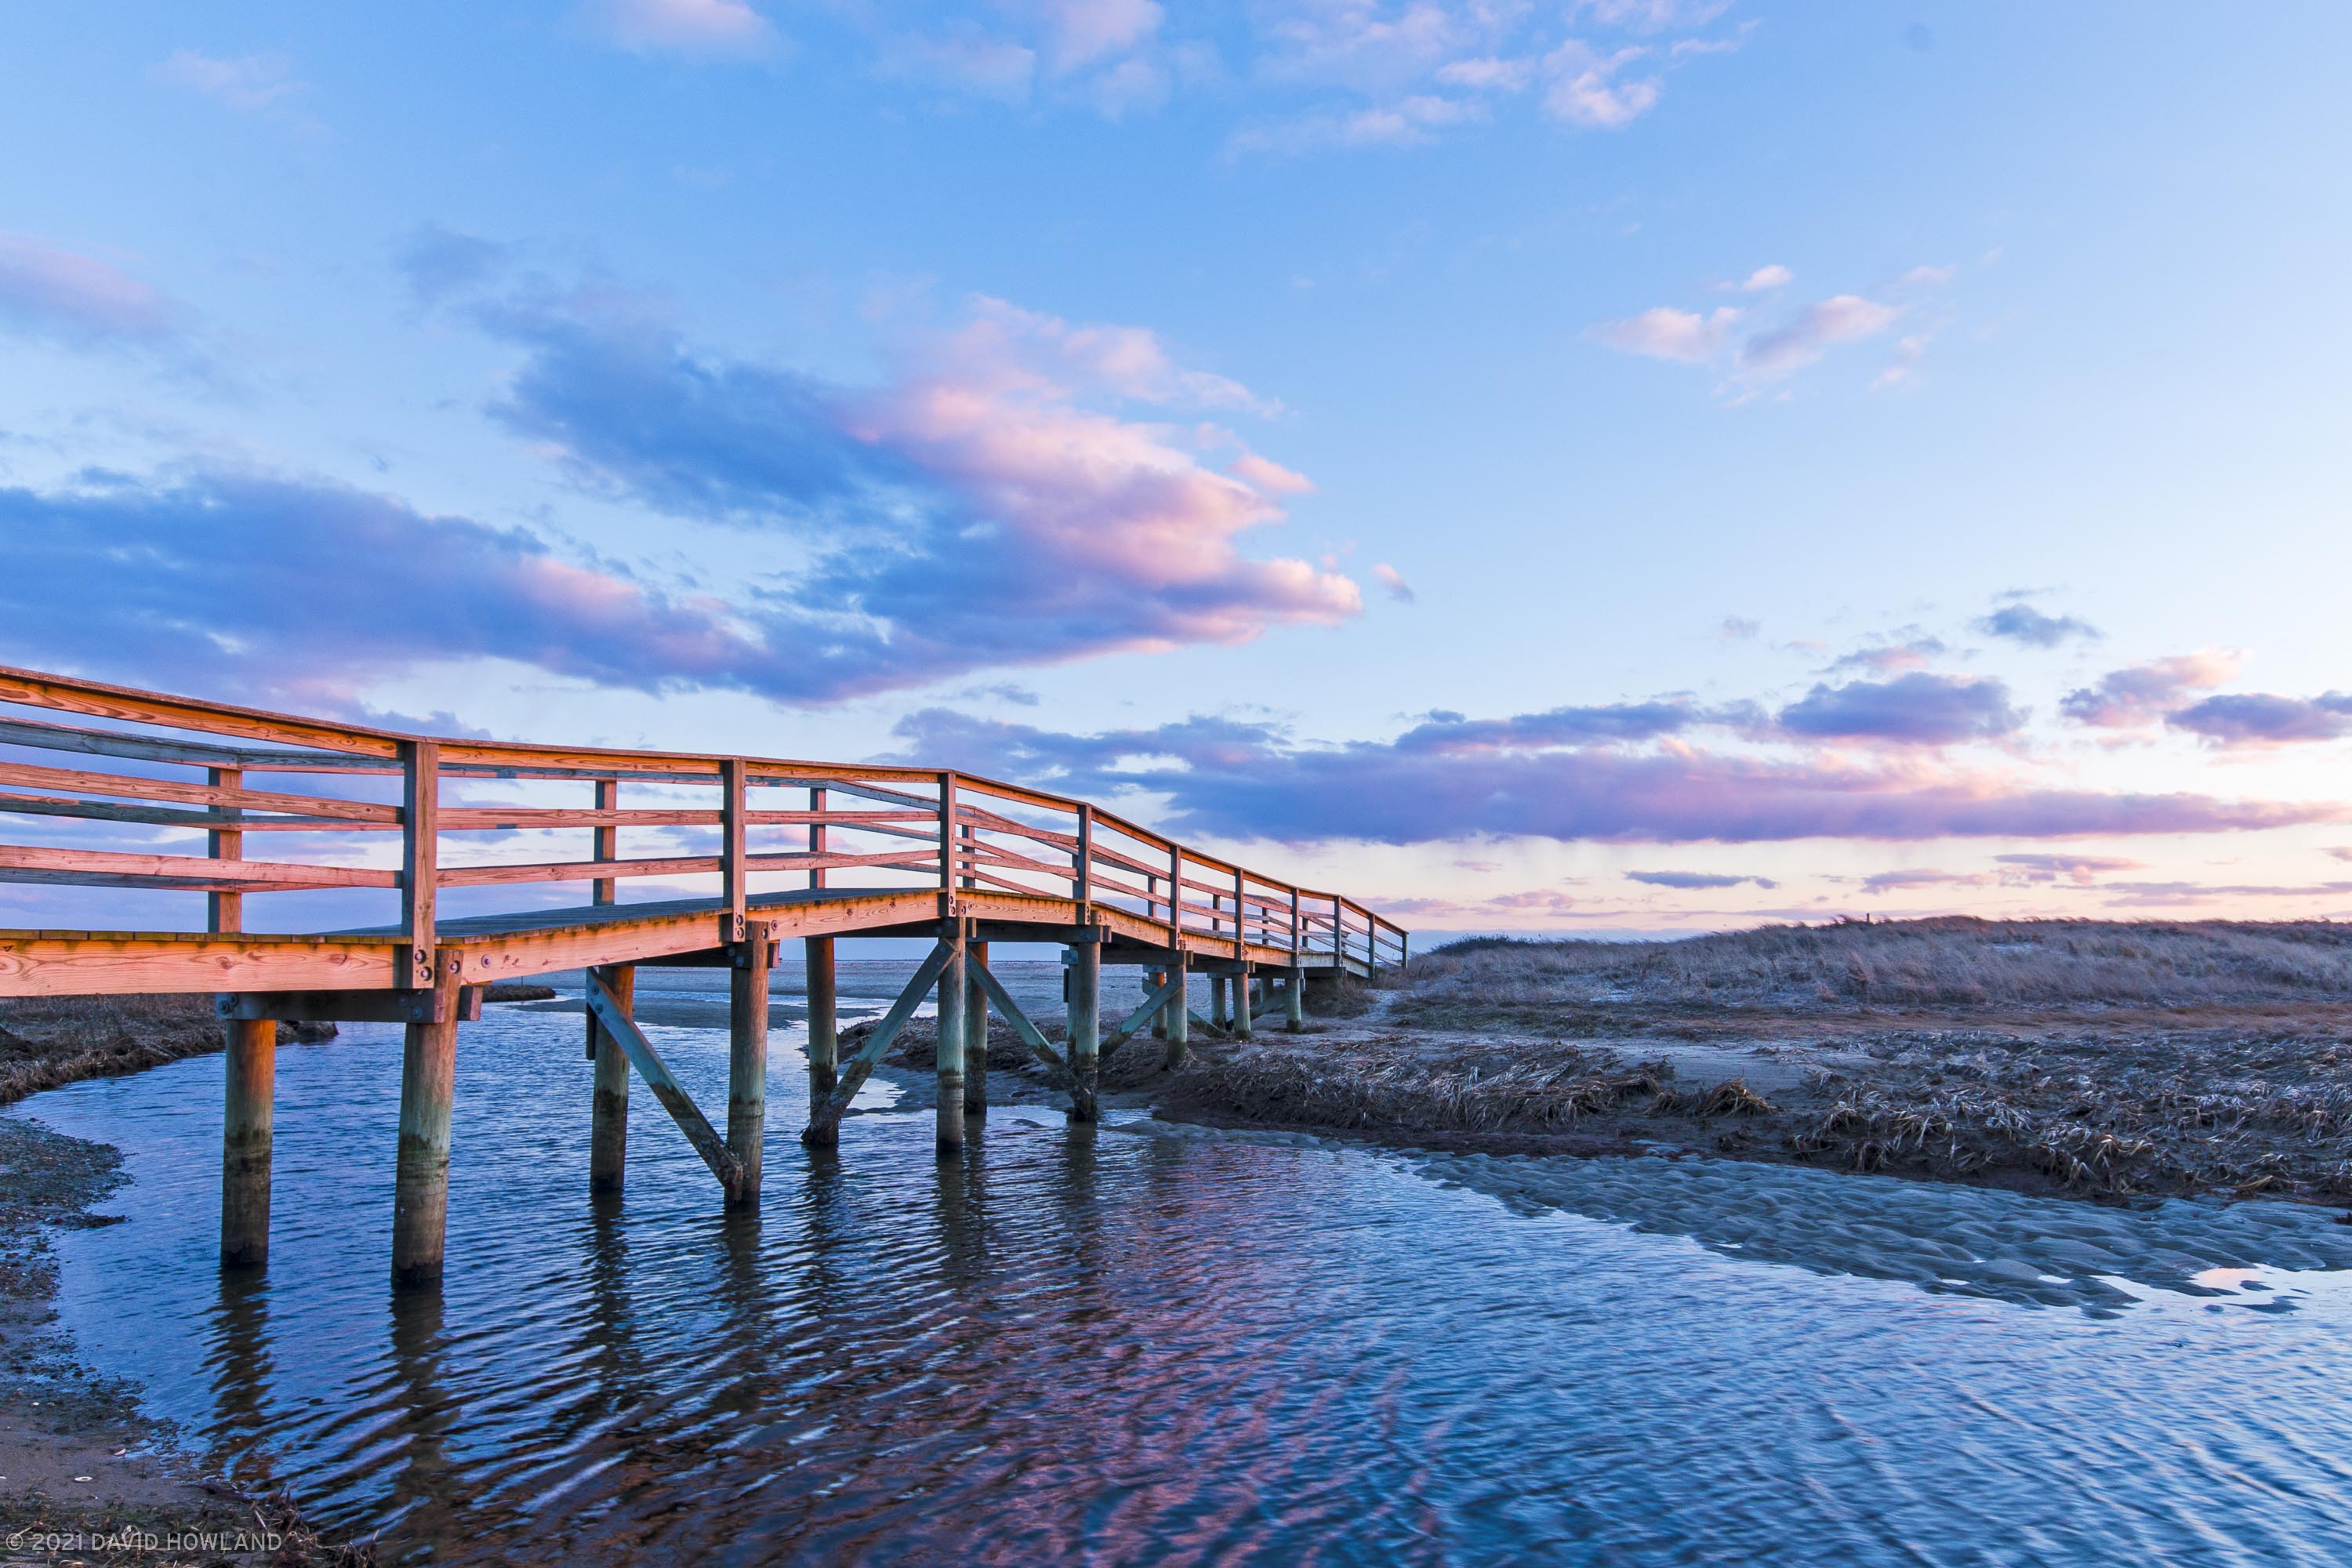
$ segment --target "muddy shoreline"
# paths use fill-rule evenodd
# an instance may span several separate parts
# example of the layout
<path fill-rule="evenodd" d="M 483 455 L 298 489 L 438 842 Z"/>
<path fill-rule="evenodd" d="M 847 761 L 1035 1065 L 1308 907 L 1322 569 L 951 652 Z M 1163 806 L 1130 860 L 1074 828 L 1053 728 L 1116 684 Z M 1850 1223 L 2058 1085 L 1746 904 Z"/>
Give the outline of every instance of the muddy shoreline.
<path fill-rule="evenodd" d="M 152 1568 L 200 1563 L 355 1563 L 373 1561 L 371 1549 L 326 1546 L 303 1521 L 291 1498 L 256 1496 L 207 1473 L 171 1426 L 142 1415 L 136 1387 L 100 1376 L 81 1362 L 56 1318 L 58 1234 L 121 1221 L 102 1209 L 124 1184 L 118 1149 L 63 1135 L 27 1117 L 0 1117 L 0 1556 L 11 1563 L 146 1564 Z M 0 1005 L 0 1104 L 72 1081 L 127 1073 L 222 1048 L 210 997 L 11 1000 Z M 284 1026 L 289 1040 L 331 1038 L 332 1025 Z"/>

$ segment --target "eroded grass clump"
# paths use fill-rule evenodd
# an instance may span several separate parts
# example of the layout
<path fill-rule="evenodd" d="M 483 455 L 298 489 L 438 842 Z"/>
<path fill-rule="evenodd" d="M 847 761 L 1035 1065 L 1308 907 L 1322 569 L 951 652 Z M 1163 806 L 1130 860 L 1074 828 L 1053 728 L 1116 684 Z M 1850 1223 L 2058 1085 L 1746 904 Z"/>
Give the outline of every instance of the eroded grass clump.
<path fill-rule="evenodd" d="M 225 1037 L 211 994 L 0 998 L 0 1104 L 68 1082 L 121 1074 L 223 1048 Z M 333 1037 L 336 1026 L 323 1023 L 280 1023 L 278 1037 L 283 1042 L 311 1042 Z"/>
<path fill-rule="evenodd" d="M 2063 1188 L 2110 1195 L 2211 1191 L 2341 1199 L 2352 1194 L 2352 1066 L 2341 1044 L 2305 1039 L 2262 1040 L 2203 1033 L 2126 1041 L 2092 1035 L 2021 1041 L 2007 1037 L 1892 1037 L 1871 1054 L 1884 1058 L 1884 1072 L 1824 1075 L 1816 1086 L 1830 1103 L 1788 1134 L 1787 1146 L 1799 1156 L 1864 1170 L 1898 1170 L 1963 1179 L 2007 1170 L 2036 1171 Z"/>
<path fill-rule="evenodd" d="M 1706 1119 L 1752 1115 L 1773 1108 L 1740 1081 L 1686 1090 L 1674 1085 L 1675 1069 L 1663 1060 L 1618 1066 L 1612 1058 L 1568 1051 L 1543 1061 L 1442 1062 L 1403 1053 L 1359 1053 L 1343 1062 L 1325 1063 L 1302 1054 L 1259 1052 L 1229 1057 L 1178 1080 L 1170 1098 L 1188 1109 L 1255 1121 L 1381 1131 L 1531 1132 L 1570 1131 L 1596 1117 L 1626 1114 Z"/>

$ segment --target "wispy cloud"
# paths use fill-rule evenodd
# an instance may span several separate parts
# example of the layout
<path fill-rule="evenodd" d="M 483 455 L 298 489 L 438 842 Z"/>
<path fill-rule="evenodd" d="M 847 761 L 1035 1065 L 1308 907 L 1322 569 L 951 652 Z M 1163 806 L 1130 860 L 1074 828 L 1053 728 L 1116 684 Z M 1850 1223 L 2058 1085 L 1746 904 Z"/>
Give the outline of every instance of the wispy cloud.
<path fill-rule="evenodd" d="M 1592 335 L 1604 345 L 1624 353 L 1679 363 L 1704 363 L 1718 357 L 1741 313 L 1727 305 L 1705 315 L 1669 307 L 1652 308 L 1629 318 L 1600 323 L 1592 329 Z"/>
<path fill-rule="evenodd" d="M 181 335 L 193 313 L 159 289 L 100 260 L 26 237 L 0 234 L 0 328 L 22 336 L 83 347 L 101 345 L 156 345 Z"/>
<path fill-rule="evenodd" d="M 1620 130 L 1655 106 L 1663 89 L 1662 80 L 1654 75 L 1635 76 L 1628 69 L 1649 54 L 1645 48 L 1627 48 L 1602 53 L 1581 39 L 1570 39 L 1544 57 L 1542 69 L 1547 81 L 1543 102 L 1548 111 L 1559 120 L 1588 129 Z"/>
<path fill-rule="evenodd" d="M 1859 669 L 1883 674 L 1922 668 L 1948 651 L 1941 639 L 1921 633 L 1916 628 L 1906 628 L 1912 635 L 1895 634 L 1896 640 L 1880 640 L 1837 658 L 1826 668 L 1831 673 Z"/>
<path fill-rule="evenodd" d="M 1373 565 L 1372 574 L 1382 584 L 1392 600 L 1409 604 L 1415 602 L 1417 595 L 1409 583 L 1396 568 L 1385 563 Z"/>
<path fill-rule="evenodd" d="M 1996 879 L 1990 873 L 1965 873 L 1929 868 L 1900 868 L 1868 875 L 1861 880 L 1861 890 L 1867 894 L 1944 887 L 1977 887 L 1990 884 Z"/>
<path fill-rule="evenodd" d="M 294 72 L 290 61 L 278 54 L 221 58 L 184 48 L 150 68 L 152 79 L 205 96 L 239 113 L 290 116 L 310 89 Z"/>
<path fill-rule="evenodd" d="M 1970 624 L 1979 632 L 2023 646 L 2044 648 L 2056 647 L 2069 639 L 2097 640 L 2105 635 L 2095 626 L 2072 615 L 2049 616 L 2023 601 L 2007 604 Z"/>
<path fill-rule="evenodd" d="M 1893 325 L 1900 311 L 1895 307 L 1854 294 L 1841 294 L 1811 305 L 1787 324 L 1749 337 L 1739 350 L 1741 370 L 1754 376 L 1778 379 L 1817 362 L 1833 347 L 1864 342 L 1881 334 Z"/>
<path fill-rule="evenodd" d="M 2005 868 L 2002 879 L 2036 885 L 2063 879 L 2078 885 L 2089 885 L 2102 876 L 2122 871 L 2145 868 L 2142 862 L 2126 858 L 2053 852 L 2025 852 L 1997 855 L 1992 858 Z"/>
<path fill-rule="evenodd" d="M 774 52 L 782 40 L 768 18 L 745 0 L 593 0 L 585 9 L 586 19 L 600 35 L 619 47 L 641 54 L 668 54 L 704 58 L 761 58 Z"/>
<path fill-rule="evenodd" d="M 1948 280 L 1949 269 L 1916 267 L 1871 295 L 1855 292 L 1836 294 L 1800 308 L 1772 326 L 1751 325 L 1748 311 L 1725 304 L 1706 311 L 1667 305 L 1598 323 L 1591 331 L 1597 342 L 1621 352 L 1681 363 L 1716 366 L 1742 401 L 1772 384 L 1786 380 L 1840 349 L 1882 338 L 1914 307 L 1922 292 Z M 1759 267 L 1740 282 L 1717 286 L 1765 300 L 1794 280 L 1790 268 L 1776 264 Z M 1886 386 L 1914 374 L 1933 331 L 1932 327 L 1906 340 L 1874 384 Z"/>
<path fill-rule="evenodd" d="M 1751 884 L 1762 889 L 1776 889 L 1780 884 L 1774 879 L 1759 876 L 1671 870 L 1629 870 L 1623 874 L 1629 881 L 1677 890 L 1717 889 Z"/>

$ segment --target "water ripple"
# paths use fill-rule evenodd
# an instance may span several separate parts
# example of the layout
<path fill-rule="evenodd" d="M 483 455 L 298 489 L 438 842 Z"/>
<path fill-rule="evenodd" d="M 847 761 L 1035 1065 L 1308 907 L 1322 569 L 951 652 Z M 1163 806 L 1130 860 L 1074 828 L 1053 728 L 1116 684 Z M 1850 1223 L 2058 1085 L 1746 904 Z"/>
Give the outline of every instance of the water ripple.
<path fill-rule="evenodd" d="M 266 1282 L 224 1279 L 214 1267 L 220 1062 L 194 1061 L 39 1096 L 18 1111 L 126 1148 L 129 1223 L 65 1237 L 65 1317 L 99 1368 L 129 1376 L 237 1474 L 289 1482 L 321 1518 L 433 1560 L 767 1563 L 2322 1563 L 2352 1534 L 2352 1410 L 2338 1390 L 2352 1314 L 2352 1244 L 2267 1205 L 2117 1215 L 2039 1200 L 1727 1164 L 1419 1157 L 1139 1123 L 1075 1129 L 1036 1108 L 1000 1108 L 961 1163 L 933 1162 L 926 1111 L 855 1117 L 835 1153 L 798 1148 L 801 1058 L 778 1033 L 764 1208 L 728 1216 L 694 1155 L 643 1094 L 633 1107 L 627 1195 L 593 1203 L 584 1190 L 588 1084 L 576 1016 L 498 1007 L 461 1042 L 446 1292 L 394 1300 L 384 1287 L 398 1039 L 388 1027 L 280 1051 L 274 1261 Z M 648 1030 L 705 1105 L 723 1098 L 726 1047 L 701 997 L 668 994 Z"/>

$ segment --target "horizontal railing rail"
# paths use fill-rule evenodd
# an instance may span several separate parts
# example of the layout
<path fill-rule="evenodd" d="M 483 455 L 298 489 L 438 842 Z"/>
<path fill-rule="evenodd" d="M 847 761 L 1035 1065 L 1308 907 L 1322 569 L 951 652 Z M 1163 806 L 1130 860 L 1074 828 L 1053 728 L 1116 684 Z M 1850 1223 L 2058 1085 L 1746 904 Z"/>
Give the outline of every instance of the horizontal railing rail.
<path fill-rule="evenodd" d="M 397 898 L 396 928 L 412 950 L 409 984 L 425 984 L 436 920 L 463 903 L 466 914 L 526 914 L 551 889 L 584 883 L 595 905 L 623 905 L 622 888 L 688 883 L 740 922 L 748 897 L 780 891 L 913 888 L 1048 895 L 1165 928 L 1170 942 L 1373 970 L 1404 963 L 1409 933 L 1344 895 L 1298 886 L 1179 842 L 1082 800 L 951 771 L 759 757 L 540 745 L 413 734 L 292 716 L 0 667 L 0 882 L 208 895 L 206 931 L 244 931 L 244 898 L 263 893 Z"/>

